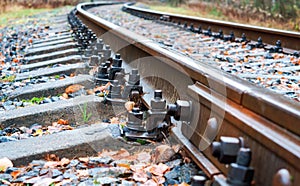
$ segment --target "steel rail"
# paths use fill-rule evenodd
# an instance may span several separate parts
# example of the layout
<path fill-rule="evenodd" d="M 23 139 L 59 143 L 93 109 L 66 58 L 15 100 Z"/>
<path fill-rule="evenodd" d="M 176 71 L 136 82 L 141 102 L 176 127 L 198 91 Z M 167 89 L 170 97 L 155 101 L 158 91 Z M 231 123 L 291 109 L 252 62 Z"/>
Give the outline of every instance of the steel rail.
<path fill-rule="evenodd" d="M 221 173 L 227 174 L 228 168 L 218 162 L 211 154 L 209 148 L 201 152 L 196 150 L 202 138 L 209 117 L 216 117 L 221 126 L 216 139 L 222 136 L 244 136 L 246 143 L 254 150 L 253 165 L 258 172 L 255 176 L 256 183 L 259 185 L 271 185 L 272 177 L 278 169 L 284 167 L 288 169 L 294 177 L 295 183 L 300 182 L 300 170 L 299 166 L 300 160 L 300 129 L 299 125 L 300 117 L 300 105 L 264 88 L 258 87 L 244 80 L 229 74 L 225 74 L 220 70 L 205 64 L 199 64 L 190 59 L 167 50 L 160 47 L 154 42 L 102 19 L 86 11 L 87 7 L 97 6 L 97 3 L 89 4 L 81 4 L 77 6 L 77 14 L 81 20 L 95 32 L 99 37 L 103 38 L 105 42 L 110 44 L 113 49 L 121 54 L 126 62 L 139 68 L 140 74 L 145 77 L 150 76 L 155 76 L 164 77 L 166 73 L 164 69 L 168 69 L 169 75 L 174 81 L 185 82 L 180 79 L 186 76 L 191 78 L 194 85 L 189 82 L 174 86 L 165 86 L 167 90 L 173 93 L 175 87 L 180 91 L 186 91 L 186 98 L 200 104 L 200 110 L 195 109 L 196 119 L 191 125 L 183 125 L 181 131 L 195 147 L 186 147 L 194 155 L 194 159 L 198 159 L 198 163 L 211 178 Z M 157 86 L 166 82 L 158 78 L 154 78 L 155 80 L 151 82 L 153 86 Z M 142 61 L 150 56 L 152 60 Z M 154 68 L 156 64 L 160 64 L 159 68 Z M 139 64 L 130 63 L 137 60 Z M 273 161 L 268 161 L 269 157 Z M 190 145 L 185 141 L 184 143 Z"/>
<path fill-rule="evenodd" d="M 124 8 L 130 11 L 142 14 L 153 17 L 158 19 L 163 16 L 168 16 L 169 20 L 176 23 L 180 22 L 181 24 L 185 23 L 189 25 L 192 23 L 195 28 L 201 26 L 203 30 L 209 27 L 215 32 L 218 32 L 221 28 L 224 33 L 228 34 L 232 31 L 234 32 L 236 37 L 238 37 L 245 33 L 248 39 L 256 41 L 260 36 L 264 42 L 271 45 L 275 45 L 276 40 L 281 40 L 283 47 L 290 49 L 296 50 L 300 50 L 300 32 L 286 31 L 282 30 L 263 27 L 255 26 L 224 21 L 209 19 L 197 17 L 181 15 L 145 9 L 134 6 L 132 6 L 134 3 L 124 4 Z"/>

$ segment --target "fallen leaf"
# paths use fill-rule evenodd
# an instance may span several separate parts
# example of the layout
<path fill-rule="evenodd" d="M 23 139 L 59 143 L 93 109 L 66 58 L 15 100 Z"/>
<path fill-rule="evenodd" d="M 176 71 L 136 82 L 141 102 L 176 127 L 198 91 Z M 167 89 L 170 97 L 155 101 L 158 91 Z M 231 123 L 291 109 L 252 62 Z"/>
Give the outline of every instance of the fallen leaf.
<path fill-rule="evenodd" d="M 14 58 L 13 61 L 14 63 L 18 63 L 20 61 L 16 58 Z"/>
<path fill-rule="evenodd" d="M 69 123 L 69 121 L 68 120 L 60 119 L 59 119 L 57 123 L 63 125 L 68 125 Z"/>
<path fill-rule="evenodd" d="M 120 163 L 118 164 L 117 165 L 117 166 L 127 168 L 125 169 L 130 169 L 130 164 Z"/>
<path fill-rule="evenodd" d="M 109 81 L 107 84 L 99 87 L 94 88 L 94 92 L 98 91 L 103 92 L 103 91 L 108 89 L 111 84 Z"/>
<path fill-rule="evenodd" d="M 57 155 L 53 154 L 46 154 L 45 159 L 45 160 L 50 161 L 59 161 L 59 157 Z"/>
<path fill-rule="evenodd" d="M 145 168 L 146 166 L 147 168 L 147 164 L 143 163 L 139 163 L 139 164 L 130 165 L 130 169 L 135 172 L 136 172 Z"/>
<path fill-rule="evenodd" d="M 137 171 L 139 172 L 134 172 L 133 175 L 133 179 L 136 181 L 145 183 L 148 179 L 148 175 L 142 170 Z"/>
<path fill-rule="evenodd" d="M 156 180 L 151 179 L 149 180 L 148 180 L 143 184 L 141 185 L 144 186 L 157 186 L 158 184 L 154 181 Z"/>
<path fill-rule="evenodd" d="M 82 157 L 78 158 L 78 160 L 84 163 L 88 163 L 89 162 L 89 158 L 87 157 Z"/>
<path fill-rule="evenodd" d="M 61 128 L 63 130 L 74 130 L 74 127 L 71 127 L 70 125 L 66 125 Z"/>
<path fill-rule="evenodd" d="M 94 91 L 89 89 L 88 91 L 87 89 L 87 94 L 90 95 L 96 94 L 94 92 Z"/>
<path fill-rule="evenodd" d="M 162 163 L 159 163 L 161 164 L 149 166 L 147 169 L 153 174 L 159 176 L 164 176 L 164 173 L 170 170 L 170 168 L 166 165 Z"/>
<path fill-rule="evenodd" d="M 33 135 L 34 136 L 41 136 L 43 134 L 43 130 L 41 129 L 37 129 Z"/>
<path fill-rule="evenodd" d="M 54 168 L 58 166 L 59 164 L 60 166 L 60 163 L 56 161 L 48 161 L 44 164 L 44 168 Z"/>
<path fill-rule="evenodd" d="M 13 164 L 11 160 L 10 160 L 6 157 L 2 158 L 0 160 L 0 172 L 2 172 L 2 171 L 4 172 L 8 169 L 6 168 L 13 167 Z"/>
<path fill-rule="evenodd" d="M 137 161 L 143 163 L 149 163 L 151 161 L 151 157 L 150 153 L 144 152 L 140 152 L 142 153 L 137 154 Z"/>
<path fill-rule="evenodd" d="M 16 171 L 11 172 L 11 176 L 15 179 L 20 175 L 21 171 L 20 170 L 16 170 Z"/>
<path fill-rule="evenodd" d="M 61 161 L 60 161 L 62 166 L 65 166 L 69 164 L 70 162 L 70 160 L 66 158 L 62 158 Z"/>
<path fill-rule="evenodd" d="M 62 96 L 64 99 L 68 99 L 68 97 L 69 97 L 67 93 L 63 93 Z"/>
<path fill-rule="evenodd" d="M 84 88 L 85 87 L 79 84 L 73 84 L 75 85 L 71 85 L 65 89 L 65 93 L 69 94 L 72 93 L 76 92 Z"/>
<path fill-rule="evenodd" d="M 162 184 L 167 180 L 162 176 L 152 176 L 152 179 L 158 184 Z"/>
<path fill-rule="evenodd" d="M 116 152 L 117 153 L 111 156 L 113 158 L 111 159 L 118 160 L 131 156 L 130 155 L 128 151 L 124 149 L 120 149 L 120 150 Z"/>
<path fill-rule="evenodd" d="M 161 145 L 157 147 L 156 147 L 152 156 L 152 161 L 155 163 L 163 163 L 169 161 L 171 157 L 172 158 L 175 154 L 175 153 L 174 149 L 167 145 Z"/>

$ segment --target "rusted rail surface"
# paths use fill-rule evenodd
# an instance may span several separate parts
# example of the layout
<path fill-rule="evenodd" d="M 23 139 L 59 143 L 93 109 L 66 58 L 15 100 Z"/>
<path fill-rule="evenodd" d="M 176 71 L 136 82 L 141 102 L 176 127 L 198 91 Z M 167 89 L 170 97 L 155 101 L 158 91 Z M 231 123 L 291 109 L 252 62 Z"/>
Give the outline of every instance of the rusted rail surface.
<path fill-rule="evenodd" d="M 127 4 L 123 7 L 131 12 L 135 12 L 135 13 L 153 17 L 158 19 L 163 16 L 167 16 L 171 23 L 172 22 L 184 24 L 185 23 L 189 26 L 192 22 L 195 28 L 201 26 L 203 30 L 211 27 L 212 31 L 218 32 L 220 28 L 228 35 L 232 30 L 237 36 L 241 36 L 244 32 L 250 40 L 257 40 L 260 36 L 263 40 L 263 41 L 269 44 L 275 44 L 276 40 L 281 40 L 283 47 L 296 50 L 300 50 L 299 40 L 300 38 L 300 32 L 285 31 L 274 29 L 248 25 L 229 22 L 223 21 L 219 21 L 210 19 L 179 15 L 177 14 L 172 14 L 163 12 L 140 8 L 139 7 L 131 6 L 133 4 Z"/>
<path fill-rule="evenodd" d="M 299 125 L 300 117 L 300 105 L 274 93 L 256 86 L 229 74 L 225 74 L 220 70 L 205 64 L 197 64 L 190 59 L 173 53 L 160 47 L 152 41 L 106 21 L 85 11 L 89 7 L 95 6 L 98 4 L 82 4 L 77 7 L 77 15 L 106 42 L 110 44 L 113 49 L 121 54 L 125 60 L 131 62 L 129 65 L 138 67 L 141 75 L 157 88 L 163 89 L 167 98 L 172 101 L 179 98 L 193 101 L 193 116 L 191 122 L 183 122 L 180 130 L 174 130 L 175 134 L 182 133 L 185 137 L 179 136 L 180 140 L 187 139 L 186 143 L 188 151 L 195 154 L 194 159 L 198 159 L 199 164 L 212 179 L 218 174 L 228 174 L 228 168 L 219 162 L 212 155 L 210 148 L 202 148 L 204 141 L 209 145 L 212 141 L 206 139 L 205 131 L 209 127 L 207 123 L 210 118 L 216 118 L 219 128 L 214 140 L 219 140 L 221 136 L 244 137 L 245 143 L 253 150 L 252 166 L 256 169 L 255 180 L 256 185 L 271 185 L 273 177 L 280 168 L 287 168 L 294 180 L 294 185 L 300 182 L 300 166 L 300 129 Z M 296 49 L 284 43 L 295 43 L 299 41 L 299 33 L 285 33 L 271 29 L 266 31 L 259 29 L 254 32 L 262 37 L 261 31 L 268 35 L 271 44 L 275 37 L 279 36 L 285 47 Z M 194 22 L 198 20 L 187 17 L 186 19 Z M 227 22 L 222 29 L 226 26 L 233 30 Z M 132 8 L 136 11 L 146 11 L 136 8 Z M 253 31 L 255 27 L 251 27 L 249 33 Z M 180 96 L 173 96 L 174 91 Z M 167 15 L 163 13 L 157 16 Z M 293 37 L 293 41 L 288 40 Z M 254 38 L 258 36 L 253 34 Z"/>

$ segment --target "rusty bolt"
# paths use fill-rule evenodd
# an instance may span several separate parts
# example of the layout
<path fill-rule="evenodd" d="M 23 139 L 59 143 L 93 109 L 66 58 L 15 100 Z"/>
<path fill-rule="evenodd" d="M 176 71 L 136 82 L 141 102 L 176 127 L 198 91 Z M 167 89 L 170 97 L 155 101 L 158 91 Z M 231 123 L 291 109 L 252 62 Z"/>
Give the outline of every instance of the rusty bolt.
<path fill-rule="evenodd" d="M 212 145 L 212 155 L 217 158 L 218 158 L 219 162 L 222 163 L 228 164 L 231 163 L 236 162 L 236 160 L 239 150 L 241 146 L 240 140 L 238 138 L 221 136 L 220 138 L 220 142 L 213 142 Z"/>
<path fill-rule="evenodd" d="M 250 186 L 253 179 L 254 174 L 254 170 L 252 167 L 248 167 L 250 163 L 251 159 L 251 151 L 249 148 L 245 148 L 241 147 L 238 153 L 237 162 L 238 163 L 231 163 L 229 167 L 227 181 L 229 184 L 236 185 L 241 185 Z"/>
<path fill-rule="evenodd" d="M 182 100 L 177 100 L 175 104 L 169 104 L 167 107 L 168 115 L 173 116 L 175 120 L 188 121 L 190 120 L 191 116 L 191 102 Z"/>

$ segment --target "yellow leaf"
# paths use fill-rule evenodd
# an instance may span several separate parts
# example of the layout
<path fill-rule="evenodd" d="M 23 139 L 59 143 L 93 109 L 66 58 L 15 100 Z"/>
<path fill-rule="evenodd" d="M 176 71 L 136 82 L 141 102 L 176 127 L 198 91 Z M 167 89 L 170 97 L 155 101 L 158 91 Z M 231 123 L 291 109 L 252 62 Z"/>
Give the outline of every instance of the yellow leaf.
<path fill-rule="evenodd" d="M 41 129 L 37 129 L 35 133 L 34 132 L 34 136 L 41 136 L 43 134 L 43 130 Z"/>
<path fill-rule="evenodd" d="M 128 164 L 123 163 L 119 163 L 118 165 L 117 163 L 117 166 L 127 168 L 125 169 L 130 169 L 130 165 Z"/>

